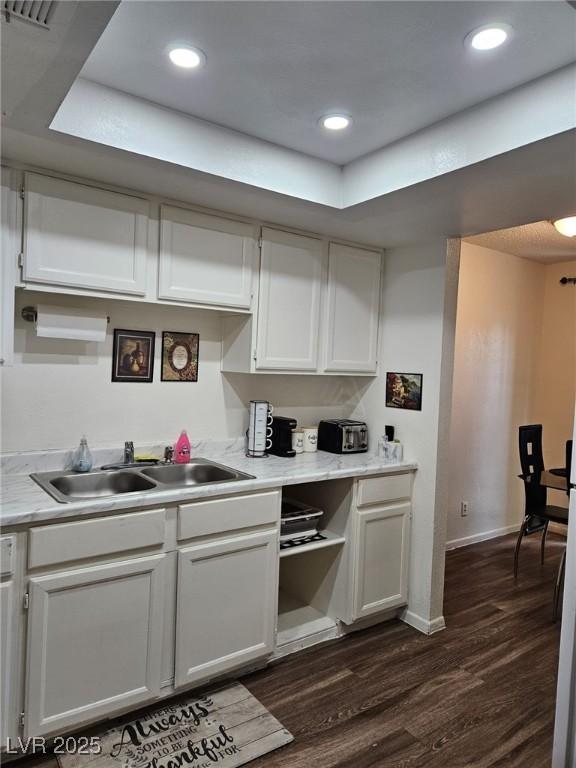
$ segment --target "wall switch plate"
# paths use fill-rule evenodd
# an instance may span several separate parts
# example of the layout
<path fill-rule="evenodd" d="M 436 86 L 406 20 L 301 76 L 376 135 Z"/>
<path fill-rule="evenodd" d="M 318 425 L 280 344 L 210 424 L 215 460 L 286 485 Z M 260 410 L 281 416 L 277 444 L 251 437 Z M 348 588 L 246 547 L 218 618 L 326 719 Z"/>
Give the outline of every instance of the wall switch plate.
<path fill-rule="evenodd" d="M 468 516 L 469 510 L 469 504 L 466 500 L 461 502 L 461 507 L 460 512 L 462 517 Z"/>

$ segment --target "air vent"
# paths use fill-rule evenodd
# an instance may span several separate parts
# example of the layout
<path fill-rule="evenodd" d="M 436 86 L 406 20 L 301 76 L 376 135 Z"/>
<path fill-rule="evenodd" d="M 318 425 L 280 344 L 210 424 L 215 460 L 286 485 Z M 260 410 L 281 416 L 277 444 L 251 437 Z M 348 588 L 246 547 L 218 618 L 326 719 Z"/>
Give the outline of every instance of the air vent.
<path fill-rule="evenodd" d="M 49 21 L 55 5 L 55 0 L 4 0 L 2 9 L 8 22 L 15 18 L 49 29 Z"/>

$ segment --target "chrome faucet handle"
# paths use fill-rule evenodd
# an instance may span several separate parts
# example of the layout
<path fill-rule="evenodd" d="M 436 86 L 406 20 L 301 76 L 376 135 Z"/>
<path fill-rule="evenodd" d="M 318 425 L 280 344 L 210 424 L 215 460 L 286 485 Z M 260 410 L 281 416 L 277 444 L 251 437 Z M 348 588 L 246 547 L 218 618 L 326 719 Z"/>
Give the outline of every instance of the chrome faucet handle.
<path fill-rule="evenodd" d="M 124 445 L 124 464 L 130 464 L 134 463 L 134 445 L 132 441 L 126 441 Z"/>
<path fill-rule="evenodd" d="M 167 463 L 173 463 L 174 450 L 173 446 L 166 446 L 164 450 L 164 462 Z"/>

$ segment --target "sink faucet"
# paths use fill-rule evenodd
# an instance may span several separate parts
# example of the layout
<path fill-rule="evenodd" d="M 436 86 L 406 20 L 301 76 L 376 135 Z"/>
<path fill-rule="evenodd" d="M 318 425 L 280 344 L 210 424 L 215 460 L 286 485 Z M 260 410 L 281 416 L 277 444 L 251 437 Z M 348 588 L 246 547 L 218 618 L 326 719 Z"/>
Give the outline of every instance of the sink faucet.
<path fill-rule="evenodd" d="M 134 464 L 134 445 L 132 441 L 126 441 L 124 445 L 124 464 Z"/>

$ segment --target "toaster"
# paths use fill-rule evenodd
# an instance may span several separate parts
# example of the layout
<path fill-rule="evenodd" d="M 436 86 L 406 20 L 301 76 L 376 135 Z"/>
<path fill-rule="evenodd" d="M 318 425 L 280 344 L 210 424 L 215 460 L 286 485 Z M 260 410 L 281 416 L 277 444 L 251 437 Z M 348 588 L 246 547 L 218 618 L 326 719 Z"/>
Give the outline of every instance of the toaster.
<path fill-rule="evenodd" d="M 318 449 L 333 453 L 351 453 L 366 452 L 368 449 L 368 429 L 365 422 L 344 419 L 320 420 L 318 431 Z"/>

